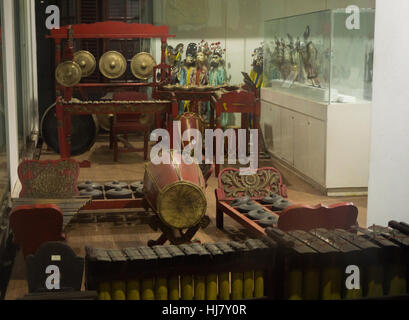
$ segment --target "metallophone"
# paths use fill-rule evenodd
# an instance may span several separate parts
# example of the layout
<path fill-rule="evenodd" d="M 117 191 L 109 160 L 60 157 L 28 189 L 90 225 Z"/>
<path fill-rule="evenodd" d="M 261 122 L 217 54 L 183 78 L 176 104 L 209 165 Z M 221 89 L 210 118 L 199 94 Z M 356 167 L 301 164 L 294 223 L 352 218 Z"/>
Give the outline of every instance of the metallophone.
<path fill-rule="evenodd" d="M 131 248 L 120 250 L 107 250 L 88 247 L 86 258 L 86 286 L 88 290 L 98 291 L 100 300 L 223 300 L 260 299 L 321 300 L 356 299 L 409 299 L 408 280 L 408 268 L 409 228 L 406 227 L 406 234 L 396 229 L 375 226 L 355 233 L 340 229 L 316 229 L 308 231 L 297 230 L 285 232 L 275 228 L 266 228 L 266 236 L 241 243 L 236 242 Z M 348 276 L 345 269 L 351 265 L 359 268 L 360 289 L 348 289 L 345 284 Z M 391 222 L 392 228 L 403 225 Z"/>

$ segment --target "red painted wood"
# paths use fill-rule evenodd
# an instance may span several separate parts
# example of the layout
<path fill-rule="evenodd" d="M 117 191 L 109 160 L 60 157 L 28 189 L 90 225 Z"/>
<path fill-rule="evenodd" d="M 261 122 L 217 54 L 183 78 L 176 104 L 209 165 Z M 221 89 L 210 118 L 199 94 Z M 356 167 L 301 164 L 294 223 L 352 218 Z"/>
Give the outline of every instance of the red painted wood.
<path fill-rule="evenodd" d="M 19 244 L 22 250 L 24 257 L 31 254 L 35 254 L 38 248 L 44 243 L 54 241 L 61 241 L 65 240 L 65 236 L 62 232 L 63 222 L 63 214 L 57 206 L 51 204 L 47 205 L 31 205 L 16 207 L 12 212 L 10 216 L 10 225 L 14 235 L 14 239 L 15 243 Z"/>
<path fill-rule="evenodd" d="M 81 212 L 86 211 L 103 210 L 107 210 L 126 209 L 149 208 L 149 206 L 145 199 L 126 199 L 122 200 L 94 200 L 92 201 L 81 209 Z"/>
<path fill-rule="evenodd" d="M 223 229 L 224 223 L 224 214 L 226 214 L 240 224 L 248 229 L 252 232 L 257 236 L 261 236 L 265 235 L 264 229 L 254 221 L 248 218 L 232 207 L 226 202 L 234 200 L 236 199 L 227 197 L 224 190 L 223 175 L 228 172 L 239 172 L 239 169 L 230 168 L 226 168 L 219 174 L 218 179 L 218 187 L 215 191 L 216 201 L 216 224 L 219 229 Z M 271 167 L 267 167 L 258 169 L 258 171 L 266 170 L 274 172 L 278 174 L 279 178 L 278 185 L 279 195 L 285 198 L 287 197 L 287 189 L 283 183 L 281 173 L 276 169 Z M 264 206 L 265 210 L 276 216 L 280 214 L 280 213 L 270 211 L 268 206 Z M 250 198 L 254 201 L 262 200 L 264 196 L 260 197 L 254 197 Z"/>
<path fill-rule="evenodd" d="M 232 207 L 225 202 L 221 200 L 218 204 L 223 212 L 250 231 L 256 236 L 262 236 L 266 235 L 265 229 L 259 225 L 254 221 L 248 218 Z"/>
<path fill-rule="evenodd" d="M 216 119 L 216 128 L 219 129 L 221 128 L 221 117 L 222 113 L 233 113 L 250 114 L 254 114 L 254 129 L 258 130 L 259 134 L 258 148 L 260 151 L 260 133 L 260 121 L 261 105 L 259 100 L 256 94 L 252 92 L 246 91 L 233 91 L 222 95 L 220 99 L 215 101 Z M 218 176 L 220 172 L 220 165 L 216 163 L 216 176 Z M 216 148 L 220 149 L 220 145 L 216 144 Z"/>
<path fill-rule="evenodd" d="M 89 24 L 82 24 L 72 25 L 73 34 L 75 39 L 125 39 L 148 38 L 157 38 L 165 39 L 175 37 L 175 35 L 169 35 L 169 27 L 165 26 L 156 26 L 149 24 L 128 23 L 117 21 L 105 21 Z M 57 39 L 68 39 L 68 30 L 70 26 L 64 26 L 59 29 L 55 29 L 51 30 L 50 35 L 45 36 L 48 38 Z"/>
<path fill-rule="evenodd" d="M 186 164 L 181 158 L 180 164 L 177 164 L 172 155 L 168 152 L 170 159 L 170 164 L 165 164 L 163 163 L 156 165 L 151 162 L 145 166 L 144 185 L 145 196 L 147 200 L 151 205 L 153 210 L 157 211 L 157 200 L 161 193 L 169 186 L 180 183 L 189 183 L 196 186 L 202 190 L 203 194 L 205 194 L 206 184 L 202 172 L 197 164 Z M 165 155 L 165 151 L 163 151 L 163 156 Z"/>
<path fill-rule="evenodd" d="M 357 224 L 358 210 L 352 203 L 340 203 L 328 207 L 323 205 L 311 206 L 299 205 L 290 207 L 282 211 L 278 223 L 278 228 L 284 231 L 299 230 L 307 231 L 318 228 L 323 228 L 331 230 L 336 229 L 341 229 L 348 230 Z"/>

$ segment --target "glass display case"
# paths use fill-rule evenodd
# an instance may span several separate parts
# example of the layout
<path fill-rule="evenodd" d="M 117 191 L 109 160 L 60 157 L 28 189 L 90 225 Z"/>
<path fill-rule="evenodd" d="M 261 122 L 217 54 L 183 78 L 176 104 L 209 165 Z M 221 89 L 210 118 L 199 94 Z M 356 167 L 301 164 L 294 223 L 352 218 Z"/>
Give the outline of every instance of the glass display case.
<path fill-rule="evenodd" d="M 264 87 L 322 103 L 361 103 L 370 102 L 372 98 L 372 81 L 375 13 L 375 9 L 360 9 L 359 18 L 353 21 L 354 28 L 346 22 L 351 21 L 351 13 L 347 13 L 345 9 L 336 9 L 265 21 L 264 62 Z"/>

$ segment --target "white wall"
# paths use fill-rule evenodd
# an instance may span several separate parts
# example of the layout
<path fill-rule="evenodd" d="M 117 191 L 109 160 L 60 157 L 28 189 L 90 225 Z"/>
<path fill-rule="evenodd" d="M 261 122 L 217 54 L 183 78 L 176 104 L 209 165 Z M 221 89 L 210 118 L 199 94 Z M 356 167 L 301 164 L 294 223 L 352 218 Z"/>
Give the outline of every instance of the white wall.
<path fill-rule="evenodd" d="M 375 56 L 374 69 L 372 127 L 372 137 L 368 213 L 368 225 L 376 224 L 385 225 L 392 219 L 402 221 L 409 222 L 409 94 L 408 85 L 409 63 L 408 59 L 409 45 L 408 36 L 409 22 L 407 16 L 409 9 L 409 0 L 394 0 L 393 5 L 388 1 L 377 1 L 375 36 Z"/>
<path fill-rule="evenodd" d="M 227 73 L 231 84 L 242 84 L 242 71 L 250 72 L 251 68 L 253 50 L 258 47 L 264 39 L 264 21 L 271 19 L 335 8 L 344 8 L 351 4 L 355 4 L 363 8 L 375 8 L 375 0 L 202 0 L 198 1 L 184 0 L 154 0 L 154 23 L 158 25 L 166 25 L 170 27 L 170 33 L 176 35 L 175 39 L 171 39 L 167 42 L 173 46 L 181 42 L 185 44 L 185 50 L 188 43 L 204 40 L 210 43 L 220 41 L 226 50 Z M 157 40 L 154 52 L 159 62 L 160 56 L 160 45 Z"/>
<path fill-rule="evenodd" d="M 176 38 L 168 40 L 168 44 L 175 46 L 179 43 L 185 43 L 185 50 L 190 42 L 199 43 L 202 39 L 210 43 L 221 41 L 222 48 L 226 48 L 226 57 L 225 55 L 227 73 L 231 84 L 239 84 L 243 82 L 242 71 L 250 72 L 251 68 L 252 56 L 253 50 L 261 45 L 263 38 L 262 2 L 265 0 L 205 0 L 197 1 L 181 0 L 155 0 L 154 5 L 154 23 L 158 25 L 166 25 L 170 27 L 170 33 L 176 35 Z M 158 60 L 160 59 L 160 44 L 156 41 L 155 53 Z"/>

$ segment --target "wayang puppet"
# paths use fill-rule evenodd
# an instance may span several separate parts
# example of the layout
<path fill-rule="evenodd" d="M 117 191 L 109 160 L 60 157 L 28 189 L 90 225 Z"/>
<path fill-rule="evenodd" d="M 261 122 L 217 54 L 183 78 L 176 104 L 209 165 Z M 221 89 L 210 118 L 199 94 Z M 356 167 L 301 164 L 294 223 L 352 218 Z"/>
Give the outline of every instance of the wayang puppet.
<path fill-rule="evenodd" d="M 209 48 L 208 43 L 203 40 L 199 43 L 197 56 L 196 61 L 196 66 L 195 71 L 193 75 L 193 81 L 191 82 L 198 86 L 204 86 L 209 84 L 209 71 L 208 67 L 209 63 L 209 56 L 210 52 Z M 204 120 L 209 120 L 210 114 L 210 107 L 208 102 L 198 102 L 198 111 Z"/>
<path fill-rule="evenodd" d="M 182 64 L 182 57 L 184 49 L 184 45 L 180 42 L 174 49 L 170 44 L 167 48 L 166 52 L 167 60 L 168 63 L 171 67 L 171 84 L 175 84 L 179 83 L 179 75 L 181 70 Z"/>
<path fill-rule="evenodd" d="M 190 43 L 187 48 L 186 53 L 186 58 L 180 72 L 179 77 L 179 81 L 180 85 L 184 86 L 188 86 L 194 83 L 192 80 L 195 73 L 196 66 L 197 50 L 197 43 Z M 185 112 L 189 112 L 190 102 L 188 101 L 182 101 L 179 107 L 179 114 L 183 114 Z"/>
<path fill-rule="evenodd" d="M 209 83 L 212 86 L 216 86 L 226 84 L 227 80 L 227 75 L 223 58 L 223 54 L 225 53 L 225 48 L 224 51 L 221 47 L 220 42 L 211 44 L 211 51 L 212 53 L 210 59 Z M 222 127 L 226 127 L 230 124 L 234 123 L 234 115 L 232 114 L 223 113 L 221 119 L 221 123 Z"/>
<path fill-rule="evenodd" d="M 252 65 L 252 69 L 249 75 L 252 81 L 255 85 L 257 89 L 261 88 L 263 85 L 263 71 L 264 55 L 263 57 L 264 47 L 263 49 L 264 44 L 262 42 L 261 46 L 255 49 L 252 55 L 253 60 Z"/>

